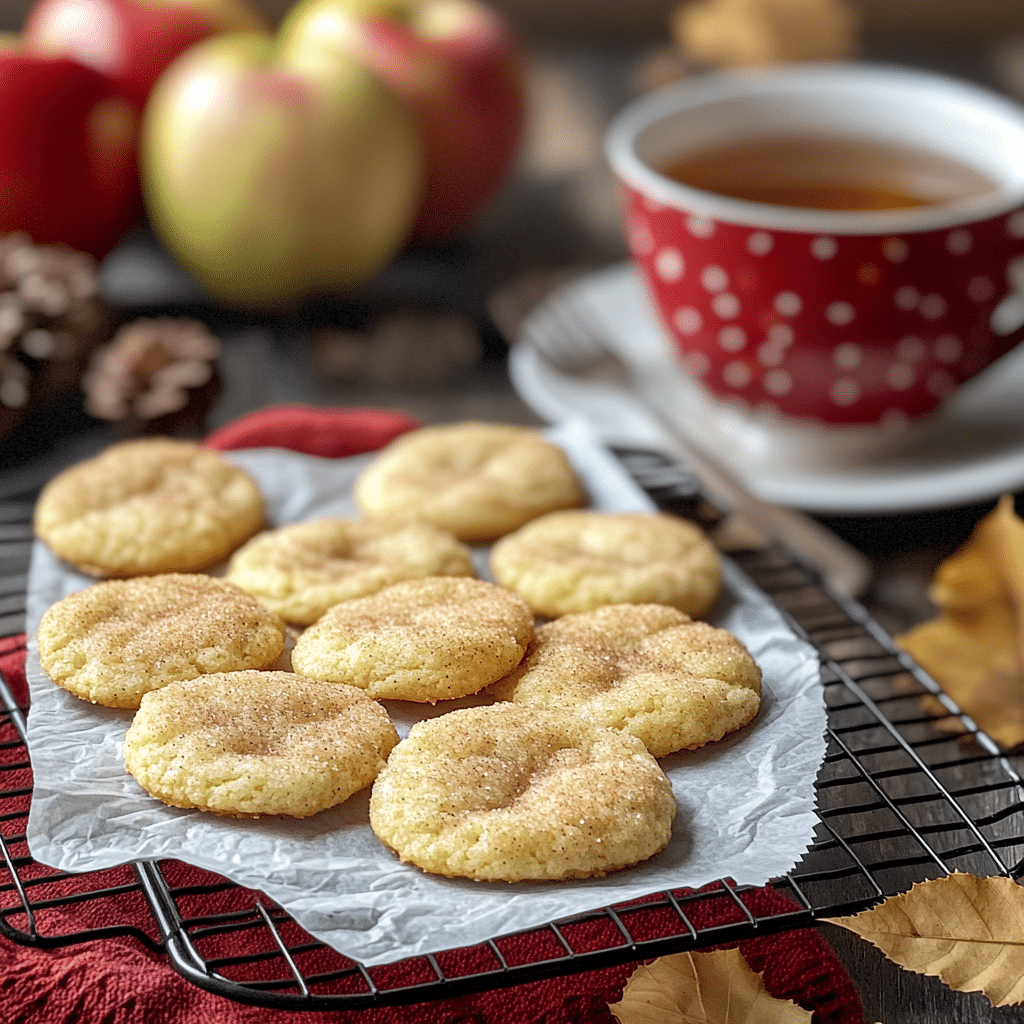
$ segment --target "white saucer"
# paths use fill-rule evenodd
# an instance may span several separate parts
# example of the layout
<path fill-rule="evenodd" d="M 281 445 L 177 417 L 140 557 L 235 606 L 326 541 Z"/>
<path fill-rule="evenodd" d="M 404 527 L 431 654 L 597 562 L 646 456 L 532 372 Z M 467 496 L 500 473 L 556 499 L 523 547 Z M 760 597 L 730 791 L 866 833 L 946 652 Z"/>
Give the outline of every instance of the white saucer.
<path fill-rule="evenodd" d="M 1024 488 L 1024 344 L 958 391 L 938 412 L 903 427 L 837 428 L 734 407 L 712 399 L 686 375 L 631 265 L 625 264 L 594 273 L 560 290 L 537 307 L 525 322 L 509 359 L 510 376 L 519 396 L 539 415 L 553 422 L 582 415 L 608 444 L 658 445 L 674 438 L 712 455 L 762 500 L 824 514 L 884 514 L 961 506 Z"/>

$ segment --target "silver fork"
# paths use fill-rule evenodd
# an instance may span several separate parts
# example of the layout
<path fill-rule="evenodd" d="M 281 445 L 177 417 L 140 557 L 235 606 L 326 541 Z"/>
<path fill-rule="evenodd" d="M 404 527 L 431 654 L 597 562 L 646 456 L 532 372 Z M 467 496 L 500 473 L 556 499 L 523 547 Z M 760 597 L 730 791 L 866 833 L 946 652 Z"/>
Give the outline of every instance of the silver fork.
<path fill-rule="evenodd" d="M 555 291 L 540 302 L 524 319 L 517 342 L 531 345 L 557 369 L 572 375 L 588 375 L 599 365 L 610 362 L 620 374 L 626 367 L 610 348 L 602 326 L 580 298 L 575 285 L 569 284 Z"/>

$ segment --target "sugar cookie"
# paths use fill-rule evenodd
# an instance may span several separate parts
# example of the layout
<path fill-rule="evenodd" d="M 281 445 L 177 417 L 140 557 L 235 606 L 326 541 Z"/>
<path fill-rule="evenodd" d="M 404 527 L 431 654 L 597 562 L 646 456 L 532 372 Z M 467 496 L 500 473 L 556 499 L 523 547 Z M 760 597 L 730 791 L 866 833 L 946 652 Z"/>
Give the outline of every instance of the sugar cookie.
<path fill-rule="evenodd" d="M 302 818 L 341 803 L 374 781 L 399 737 L 383 708 L 355 687 L 322 684 L 288 672 L 243 671 L 209 675 L 173 684 L 145 696 L 124 738 L 124 767 L 147 792 L 167 804 L 238 817 L 284 815 Z"/>
<path fill-rule="evenodd" d="M 562 617 L 540 627 L 521 666 L 489 691 L 494 697 L 536 707 L 555 708 L 575 713 L 594 725 L 624 730 L 639 738 L 656 758 L 678 750 L 698 748 L 748 724 L 759 710 L 761 672 L 743 645 L 729 632 L 695 620 L 666 605 L 620 604 Z"/>
<path fill-rule="evenodd" d="M 230 561 L 226 578 L 253 595 L 293 625 L 311 625 L 334 605 L 342 601 L 364 596 L 406 579 L 433 576 L 475 576 L 470 551 L 451 534 L 425 523 L 383 519 L 355 519 L 333 518 L 291 525 L 260 534 L 235 552 Z"/>
<path fill-rule="evenodd" d="M 652 602 L 671 605 L 690 615 L 700 615 L 709 609 L 719 594 L 721 581 L 718 552 L 695 523 L 664 513 L 605 513 L 589 510 L 567 510 L 544 515 L 497 542 L 491 552 L 491 567 L 495 580 L 523 595 L 537 615 L 549 617 L 590 610 L 607 604 Z"/>
<path fill-rule="evenodd" d="M 550 510 L 580 506 L 587 499 L 565 454 L 535 429 L 473 421 L 449 425 L 422 428 L 399 437 L 356 480 L 354 492 L 358 507 L 366 514 L 416 517 L 451 531 L 463 541 L 478 542 L 493 540 Z"/>
<path fill-rule="evenodd" d="M 37 633 L 40 665 L 55 683 L 85 700 L 115 708 L 137 708 L 143 694 L 176 681 L 208 673 L 265 668 L 273 665 L 285 646 L 285 626 L 278 616 L 234 585 L 204 574 L 171 574 L 101 582 L 62 599 L 43 613 Z"/>
<path fill-rule="evenodd" d="M 396 584 L 373 595 L 338 604 L 299 636 L 291 654 L 294 670 L 310 677 L 360 686 L 373 697 L 429 702 L 460 697 L 479 691 L 510 672 L 520 661 L 533 634 L 533 617 L 525 602 L 515 594 L 486 581 L 457 577 L 433 577 Z"/>
<path fill-rule="evenodd" d="M 103 452 L 60 473 L 42 489 L 33 518 L 36 534 L 60 557 L 84 573 L 100 577 L 119 577 L 176 571 L 197 571 L 221 561 L 264 525 L 264 505 L 256 483 L 246 472 L 224 460 L 219 454 L 190 442 L 166 438 L 144 438 L 112 445 Z"/>
<path fill-rule="evenodd" d="M 459 710 L 417 723 L 394 751 L 372 789 L 369 820 L 376 835 L 403 860 L 432 873 L 490 881 L 549 880 L 600 876 L 644 861 L 668 845 L 676 806 L 670 783 L 657 763 L 636 738 L 620 731 L 598 728 L 564 712 L 512 704 L 498 704 Z"/>

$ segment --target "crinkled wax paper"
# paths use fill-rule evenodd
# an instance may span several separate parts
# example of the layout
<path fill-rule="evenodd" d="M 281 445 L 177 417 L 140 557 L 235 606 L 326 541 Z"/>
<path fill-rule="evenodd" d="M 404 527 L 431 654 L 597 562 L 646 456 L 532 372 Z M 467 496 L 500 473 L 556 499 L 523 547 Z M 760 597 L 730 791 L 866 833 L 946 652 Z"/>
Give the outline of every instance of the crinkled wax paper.
<path fill-rule="evenodd" d="M 72 571 L 37 542 L 30 574 L 28 615 L 31 706 L 27 728 L 35 781 L 28 832 L 30 854 L 44 864 L 74 873 L 145 859 L 174 858 L 218 873 L 273 898 L 313 936 L 368 966 L 464 945 L 666 889 L 700 886 L 726 876 L 741 884 L 762 884 L 794 867 L 812 839 L 816 820 L 813 783 L 824 753 L 825 714 L 816 652 L 792 633 L 779 613 L 727 565 L 725 593 L 709 618 L 743 640 L 763 670 L 763 701 L 754 723 L 721 742 L 662 759 L 679 804 L 672 841 L 665 851 L 640 866 L 602 878 L 555 883 L 484 883 L 433 876 L 400 862 L 376 838 L 368 825 L 366 791 L 337 807 L 306 819 L 232 819 L 166 806 L 146 794 L 122 768 L 122 742 L 132 713 L 94 706 L 53 685 L 41 670 L 33 637 L 41 614 L 53 602 L 93 581 Z M 261 485 L 272 525 L 356 512 L 351 496 L 351 482 L 373 455 L 332 461 L 274 449 L 231 452 L 226 458 L 250 471 Z M 588 489 L 593 507 L 609 511 L 651 510 L 653 504 L 580 422 L 554 427 L 548 434 L 567 451 Z M 403 736 L 415 718 L 474 702 L 468 699 L 435 706 L 385 702 Z M 486 572 L 486 551 L 479 550 L 477 567 Z"/>

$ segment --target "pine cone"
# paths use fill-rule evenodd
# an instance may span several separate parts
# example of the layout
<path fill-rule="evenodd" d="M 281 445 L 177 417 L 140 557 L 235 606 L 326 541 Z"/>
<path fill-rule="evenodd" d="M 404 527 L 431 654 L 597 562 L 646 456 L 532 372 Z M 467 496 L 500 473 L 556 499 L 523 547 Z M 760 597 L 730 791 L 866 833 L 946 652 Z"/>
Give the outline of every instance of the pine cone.
<path fill-rule="evenodd" d="M 48 407 L 75 390 L 89 355 L 110 334 L 112 319 L 110 311 L 99 295 L 98 265 L 93 257 L 61 245 L 35 245 L 26 234 L 16 233 L 0 237 L 0 438 L 8 436 L 30 413 Z"/>
<path fill-rule="evenodd" d="M 171 433 L 200 429 L 220 388 L 217 362 L 221 349 L 219 340 L 201 322 L 183 318 L 137 319 L 121 327 L 110 342 L 96 351 L 82 380 L 85 411 L 93 417 L 118 424 L 124 432 Z"/>

